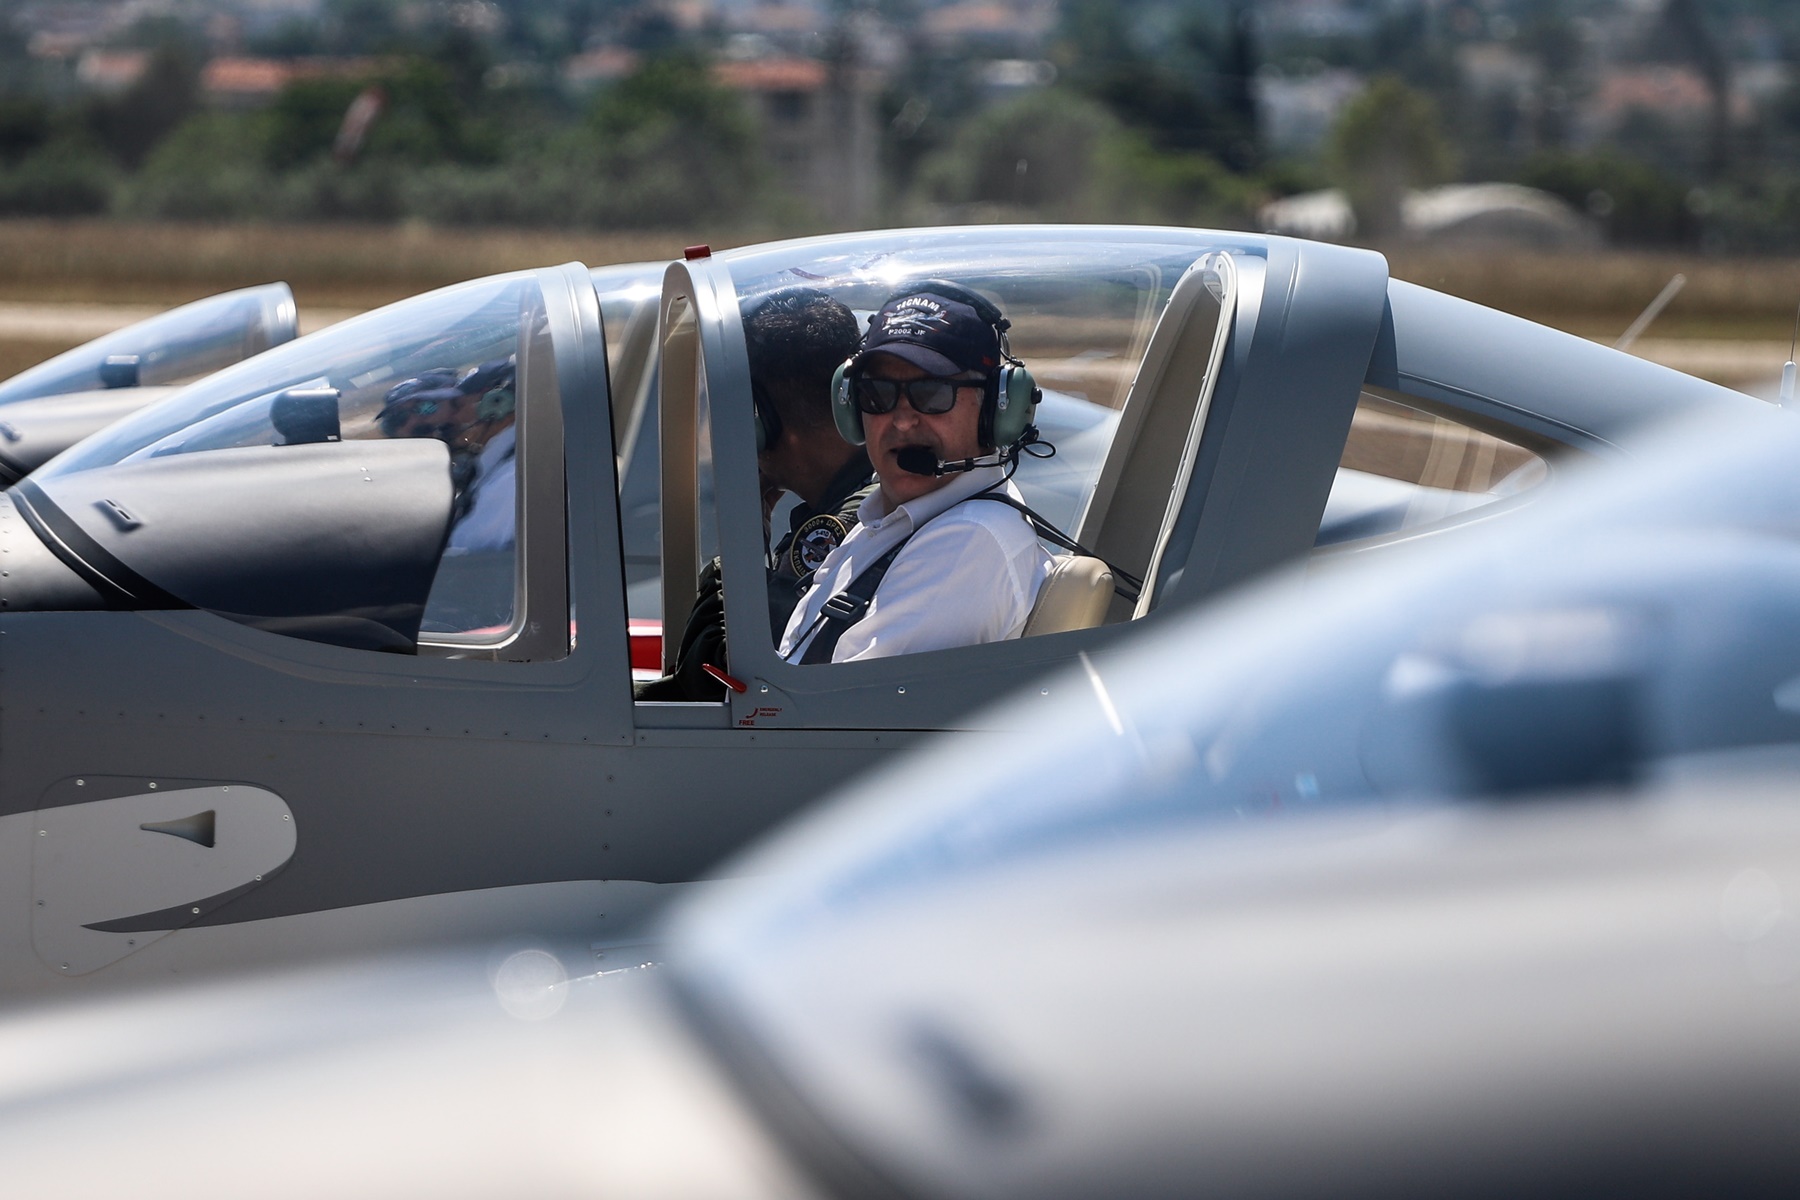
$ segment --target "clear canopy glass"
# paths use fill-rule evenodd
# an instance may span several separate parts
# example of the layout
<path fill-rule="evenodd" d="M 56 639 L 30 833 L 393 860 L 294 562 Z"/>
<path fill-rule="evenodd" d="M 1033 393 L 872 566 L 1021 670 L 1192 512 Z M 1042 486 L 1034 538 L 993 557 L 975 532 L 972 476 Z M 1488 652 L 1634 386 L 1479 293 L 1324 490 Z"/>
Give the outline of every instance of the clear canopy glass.
<path fill-rule="evenodd" d="M 407 380 L 433 382 L 515 354 L 524 323 L 542 319 L 542 300 L 533 273 L 522 272 L 477 280 L 405 301 L 329 328 L 202 380 L 161 404 L 126 419 L 47 464 L 38 475 L 42 480 L 130 460 L 240 446 L 275 444 L 281 435 L 269 417 L 274 401 L 289 391 L 334 389 L 342 439 L 391 437 L 378 419 L 392 392 Z"/>
<path fill-rule="evenodd" d="M 218 295 L 184 305 L 79 346 L 0 383 L 0 405 L 53 395 L 121 387 L 173 385 L 196 379 L 295 339 L 298 321 L 293 296 L 285 283 L 274 283 Z"/>
<path fill-rule="evenodd" d="M 521 272 L 460 284 L 347 321 L 217 373 L 94 436 L 47 464 L 33 478 L 53 502 L 65 487 L 78 494 L 84 474 L 185 456 L 322 442 L 351 444 L 427 440 L 447 446 L 453 500 L 448 534 L 421 627 L 422 636 L 479 641 L 502 636 L 514 620 L 517 590 L 518 435 L 515 428 L 528 344 L 547 345 L 545 309 L 536 274 Z M 271 487 L 267 520 L 278 524 L 307 504 L 307 497 L 283 495 Z M 75 505 L 68 518 L 105 535 L 105 517 L 90 506 Z M 155 581 L 154 568 L 138 567 Z"/>
<path fill-rule="evenodd" d="M 1202 255 L 1227 248 L 1216 233 L 1164 228 L 967 227 L 821 238 L 725 253 L 741 310 L 750 311 L 767 294 L 797 286 L 816 287 L 844 303 L 863 321 L 892 296 L 929 279 L 948 280 L 992 299 L 1010 322 L 1009 344 L 1044 390 L 1036 422 L 1045 440 L 1058 449 L 1053 459 L 1023 458 L 1015 480 L 1029 503 L 1051 523 L 1067 530 L 1077 523 L 1112 440 L 1119 413 L 1176 282 Z"/>

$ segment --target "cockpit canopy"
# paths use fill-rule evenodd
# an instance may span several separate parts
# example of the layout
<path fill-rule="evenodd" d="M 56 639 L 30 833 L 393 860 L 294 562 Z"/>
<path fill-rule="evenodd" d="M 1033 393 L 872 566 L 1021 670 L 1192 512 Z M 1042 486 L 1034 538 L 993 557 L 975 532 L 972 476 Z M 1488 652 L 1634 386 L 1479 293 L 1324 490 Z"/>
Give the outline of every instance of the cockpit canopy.
<path fill-rule="evenodd" d="M 561 415 L 544 273 L 527 271 L 455 286 L 351 320 L 208 377 L 159 405 L 122 421 L 47 465 L 22 492 L 24 506 L 100 546 L 108 559 L 179 600 L 254 624 L 324 640 L 408 650 L 420 639 L 451 652 L 513 650 L 555 654 L 566 641 L 566 620 L 535 649 L 525 648 L 520 536 L 531 512 L 517 504 L 521 465 L 536 452 L 538 472 L 553 485 L 541 501 L 544 534 L 561 540 Z M 559 594 L 561 577 L 543 586 Z"/>
<path fill-rule="evenodd" d="M 171 310 L 75 348 L 0 383 L 0 406 L 42 397 L 94 390 L 170 386 L 193 380 L 295 339 L 298 327 L 295 303 L 286 284 L 274 283 L 216 295 Z"/>
<path fill-rule="evenodd" d="M 46 361 L 0 384 L 0 481 L 14 483 L 86 437 L 171 394 L 178 386 L 292 340 L 298 333 L 294 302 L 286 284 L 275 283 L 202 299 L 115 331 Z"/>

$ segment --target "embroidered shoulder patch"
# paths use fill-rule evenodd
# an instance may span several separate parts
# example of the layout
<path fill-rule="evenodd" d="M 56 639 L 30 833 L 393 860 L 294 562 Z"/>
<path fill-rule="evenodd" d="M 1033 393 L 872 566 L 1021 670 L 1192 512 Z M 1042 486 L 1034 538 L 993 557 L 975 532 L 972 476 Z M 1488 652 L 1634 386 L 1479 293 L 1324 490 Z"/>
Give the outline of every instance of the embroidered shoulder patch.
<path fill-rule="evenodd" d="M 832 550 L 842 543 L 849 531 L 849 525 L 835 514 L 823 513 L 814 516 L 803 523 L 795 533 L 788 550 L 789 567 L 794 576 L 805 577 L 820 567 Z"/>

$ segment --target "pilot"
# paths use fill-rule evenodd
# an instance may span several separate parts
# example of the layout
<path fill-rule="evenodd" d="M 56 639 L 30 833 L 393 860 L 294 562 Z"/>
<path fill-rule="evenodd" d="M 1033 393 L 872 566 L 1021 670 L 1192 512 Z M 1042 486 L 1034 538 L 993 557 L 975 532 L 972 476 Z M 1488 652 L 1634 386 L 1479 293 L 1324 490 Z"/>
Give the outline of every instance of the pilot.
<path fill-rule="evenodd" d="M 849 308 L 816 288 L 792 287 L 768 295 L 747 312 L 744 320 L 766 534 L 774 508 L 784 493 L 798 500 L 788 515 L 787 529 L 770 548 L 767 581 L 771 635 L 778 638 L 816 567 L 854 526 L 859 505 L 874 490 L 873 473 L 866 452 L 839 436 L 831 410 L 830 389 L 836 368 L 859 348 L 857 321 Z M 636 686 L 638 700 L 715 700 L 723 697 L 724 686 L 704 672 L 704 665 L 727 668 L 720 570 L 716 558 L 701 571 L 695 605 L 685 626 L 673 674 Z"/>
<path fill-rule="evenodd" d="M 454 494 L 451 531 L 446 555 L 508 549 L 515 541 L 516 439 L 515 360 L 511 356 L 487 361 L 462 371 L 435 368 L 391 387 L 375 420 L 386 437 L 437 437 L 449 446 Z"/>
<path fill-rule="evenodd" d="M 859 525 L 824 559 L 784 632 L 778 649 L 783 658 L 800 663 L 841 662 L 1001 640 L 1019 636 L 1052 561 L 1021 510 L 1024 500 L 1009 480 L 1011 463 L 1032 432 L 1024 419 L 1036 399 L 1036 388 L 1005 342 L 1010 323 L 990 301 L 955 284 L 931 281 L 890 298 L 872 318 L 858 352 L 845 363 L 833 399 L 838 427 L 847 439 L 864 441 L 879 484 L 858 509 Z"/>

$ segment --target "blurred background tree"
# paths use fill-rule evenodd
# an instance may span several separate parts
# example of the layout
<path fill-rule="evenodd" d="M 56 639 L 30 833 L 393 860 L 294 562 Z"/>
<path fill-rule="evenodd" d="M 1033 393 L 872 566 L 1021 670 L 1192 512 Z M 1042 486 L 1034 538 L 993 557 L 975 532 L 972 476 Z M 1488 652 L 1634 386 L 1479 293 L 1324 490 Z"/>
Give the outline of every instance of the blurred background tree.
<path fill-rule="evenodd" d="M 1361 235 L 1374 241 L 1394 237 L 1402 231 L 1402 206 L 1407 192 L 1440 184 L 1455 176 L 1456 158 L 1443 130 L 1435 103 L 1394 76 L 1379 77 L 1346 108 L 1331 133 L 1327 160 L 1333 175 L 1349 199 Z"/>
<path fill-rule="evenodd" d="M 0 214 L 376 220 L 627 227 L 721 224 L 749 232 L 930 219 L 977 220 L 1003 216 L 1256 225 L 1266 201 L 1339 183 L 1351 196 L 1367 239 L 1391 234 L 1405 189 L 1449 181 L 1507 181 L 1546 189 L 1589 214 L 1615 243 L 1710 249 L 1800 245 L 1792 198 L 1800 186 L 1800 7 L 1788 0 L 800 0 L 779 5 L 700 0 L 322 0 L 312 9 L 219 0 L 207 6 L 160 8 L 28 5 L 0 9 Z M 352 102 L 373 87 L 385 100 L 353 157 L 338 162 L 331 151 Z M 233 93 L 214 77 L 232 63 L 286 84 Z M 852 175 L 865 201 L 850 209 L 819 202 L 828 183 Z M 747 83 L 755 69 L 808 84 Z"/>
<path fill-rule="evenodd" d="M 1246 0 L 1183 7 L 1177 11 L 1138 0 L 1070 0 L 1062 6 L 1062 27 L 1052 52 L 1068 85 L 1106 107 L 1124 125 L 1142 134 L 1157 151 L 1203 154 L 1238 172 L 1249 170 L 1261 161 L 1260 140 L 1252 83 L 1258 66 L 1253 6 Z"/>
<path fill-rule="evenodd" d="M 736 96 L 711 82 L 705 62 L 691 55 L 680 53 L 657 57 L 599 97 L 587 119 L 600 180 L 595 215 L 601 220 L 630 224 L 653 212 L 658 223 L 687 224 L 738 205 L 754 206 L 762 179 L 762 168 L 757 159 L 755 127 Z"/>

